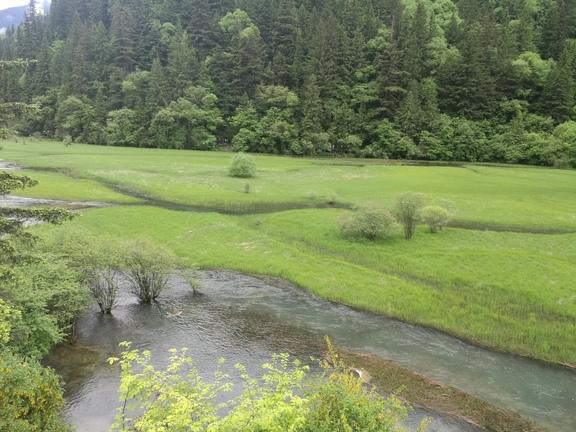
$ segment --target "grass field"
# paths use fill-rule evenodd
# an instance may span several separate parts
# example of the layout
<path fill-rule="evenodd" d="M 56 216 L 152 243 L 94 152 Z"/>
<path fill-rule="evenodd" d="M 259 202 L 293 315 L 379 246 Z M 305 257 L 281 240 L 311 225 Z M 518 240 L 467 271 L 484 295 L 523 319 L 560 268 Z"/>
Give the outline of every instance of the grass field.
<path fill-rule="evenodd" d="M 486 346 L 554 362 L 576 365 L 576 172 L 535 168 L 480 166 L 448 167 L 403 166 L 355 160 L 320 160 L 257 156 L 258 177 L 249 181 L 229 178 L 226 174 L 231 154 L 114 148 L 33 141 L 26 142 L 3 142 L 0 158 L 24 164 L 26 172 L 42 184 L 26 192 L 27 196 L 114 202 L 118 206 L 82 212 L 82 216 L 61 228 L 43 227 L 39 229 L 51 236 L 64 232 L 78 234 L 84 231 L 121 238 L 149 238 L 166 245 L 191 264 L 281 276 L 325 298 L 433 327 Z M 337 229 L 337 218 L 347 209 L 317 208 L 335 200 L 343 206 L 373 203 L 391 204 L 395 196 L 404 191 L 423 192 L 431 203 L 442 202 L 452 207 L 459 228 L 451 228 L 437 235 L 429 234 L 422 226 L 412 242 L 402 240 L 399 227 L 391 238 L 376 243 L 354 242 L 341 238 Z M 205 212 L 169 210 L 170 205 L 180 205 L 182 210 L 201 209 Z M 243 193 L 248 181 L 251 193 Z"/>

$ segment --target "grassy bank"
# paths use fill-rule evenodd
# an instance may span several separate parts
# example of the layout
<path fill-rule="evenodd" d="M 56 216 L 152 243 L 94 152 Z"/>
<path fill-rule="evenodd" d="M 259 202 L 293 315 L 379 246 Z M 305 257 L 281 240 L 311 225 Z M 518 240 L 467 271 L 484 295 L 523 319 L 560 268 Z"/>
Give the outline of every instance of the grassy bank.
<path fill-rule="evenodd" d="M 467 166 L 457 167 L 388 166 L 369 162 L 297 159 L 257 155 L 258 177 L 247 181 L 226 177 L 230 154 L 97 147 L 46 142 L 13 143 L 4 143 L 0 157 L 43 171 L 28 171 L 43 184 L 29 191 L 32 196 L 68 199 L 102 200 L 118 203 L 118 207 L 87 211 L 65 228 L 40 227 L 48 236 L 67 231 L 86 231 L 122 238 L 149 238 L 168 246 L 191 264 L 280 276 L 325 298 L 439 329 L 480 344 L 557 363 L 576 364 L 576 295 L 573 288 L 576 254 L 576 206 L 576 172 L 520 167 Z M 336 220 L 346 209 L 298 208 L 335 201 L 340 204 L 357 205 L 373 202 L 389 204 L 397 194 L 407 191 L 423 192 L 430 202 L 444 202 L 452 208 L 460 225 L 469 229 L 452 228 L 434 236 L 422 228 L 412 242 L 402 241 L 399 227 L 392 238 L 375 243 L 352 242 L 339 237 Z M 267 214 L 239 215 L 168 210 L 157 206 L 165 204 L 181 205 L 183 210 L 199 206 L 206 210 L 267 208 Z M 138 200 L 108 186 L 120 184 L 120 191 L 157 199 L 156 206 L 133 206 Z M 483 231 L 494 226 L 521 232 Z M 555 229 L 568 234 L 537 234 Z M 243 193 L 248 181 L 251 193 Z"/>

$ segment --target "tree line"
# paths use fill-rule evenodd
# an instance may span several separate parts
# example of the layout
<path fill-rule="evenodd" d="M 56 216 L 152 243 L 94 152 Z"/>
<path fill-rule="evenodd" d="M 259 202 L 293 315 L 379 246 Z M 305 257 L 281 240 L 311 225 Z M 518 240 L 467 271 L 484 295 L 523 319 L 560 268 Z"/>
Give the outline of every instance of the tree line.
<path fill-rule="evenodd" d="M 240 151 L 301 155 L 347 155 L 365 157 L 521 163 L 568 167 L 576 164 L 576 0 L 259 0 L 54 0 L 49 16 L 35 14 L 33 1 L 24 23 L 0 39 L 0 60 L 20 63 L 20 67 L 0 69 L 0 104 L 24 104 L 29 108 L 16 115 L 1 117 L 4 134 L 38 135 L 74 142 L 113 145 L 207 150 L 229 148 Z"/>

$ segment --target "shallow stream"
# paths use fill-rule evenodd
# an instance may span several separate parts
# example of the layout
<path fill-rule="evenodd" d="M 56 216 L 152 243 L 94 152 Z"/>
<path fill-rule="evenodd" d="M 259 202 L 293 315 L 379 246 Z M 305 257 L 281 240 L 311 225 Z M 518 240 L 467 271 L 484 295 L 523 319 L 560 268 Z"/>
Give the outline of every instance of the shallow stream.
<path fill-rule="evenodd" d="M 323 347 L 323 335 L 330 335 L 338 346 L 380 355 L 434 379 L 456 387 L 496 405 L 515 411 L 556 432 L 574 432 L 576 428 L 576 372 L 550 367 L 531 361 L 474 347 L 444 334 L 320 300 L 286 283 L 273 279 L 252 277 L 226 271 L 206 271 L 201 274 L 203 296 L 194 296 L 183 282 L 175 281 L 156 306 L 139 305 L 131 295 L 123 294 L 112 316 L 101 316 L 95 307 L 86 312 L 77 323 L 77 344 L 82 350 L 62 346 L 51 356 L 50 361 L 66 382 L 67 418 L 83 432 L 104 432 L 111 423 L 117 403 L 118 369 L 106 365 L 105 358 L 119 353 L 118 343 L 125 340 L 132 341 L 134 347 L 150 349 L 155 353 L 157 365 L 163 365 L 169 348 L 188 347 L 200 372 L 210 375 L 218 358 L 226 358 L 228 364 L 243 363 L 256 375 L 260 370 L 259 365 L 268 360 L 272 353 L 286 352 L 307 360 L 311 355 L 320 357 Z M 409 420 L 411 431 L 424 415 L 435 417 L 430 432 L 478 432 L 477 428 L 451 418 L 421 410 L 414 413 Z"/>

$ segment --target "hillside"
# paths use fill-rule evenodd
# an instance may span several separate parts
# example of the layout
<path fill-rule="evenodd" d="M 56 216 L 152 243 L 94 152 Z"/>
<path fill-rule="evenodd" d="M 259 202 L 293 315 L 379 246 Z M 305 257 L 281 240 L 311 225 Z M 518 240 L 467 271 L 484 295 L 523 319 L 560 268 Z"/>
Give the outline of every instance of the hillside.
<path fill-rule="evenodd" d="M 4 62 L 20 58 L 36 61 L 3 71 L 0 102 L 35 103 L 23 116 L 4 116 L 3 126 L 24 135 L 36 134 L 68 141 L 114 145 L 208 150 L 222 148 L 255 152 L 301 155 L 346 155 L 377 158 L 503 162 L 568 167 L 576 165 L 576 1 L 540 0 L 478 2 L 473 0 L 350 0 L 318 1 L 303 0 L 175 1 L 61 0 L 54 3 L 50 19 L 32 15 L 16 33 L 0 41 L 0 57 Z"/>
<path fill-rule="evenodd" d="M 26 11 L 26 6 L 19 6 L 21 7 L 16 7 L 0 10 L 0 33 L 4 33 L 7 28 L 19 25 L 24 19 Z"/>

